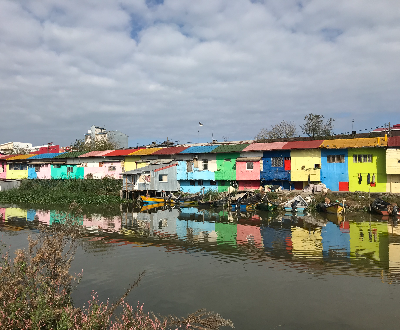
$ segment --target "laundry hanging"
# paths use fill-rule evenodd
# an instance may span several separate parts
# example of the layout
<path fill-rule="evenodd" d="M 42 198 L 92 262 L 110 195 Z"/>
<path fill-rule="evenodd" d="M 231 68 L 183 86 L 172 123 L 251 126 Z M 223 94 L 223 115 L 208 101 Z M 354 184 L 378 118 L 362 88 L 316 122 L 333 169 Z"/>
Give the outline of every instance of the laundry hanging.
<path fill-rule="evenodd" d="M 372 177 L 372 182 L 371 183 L 375 184 L 375 174 L 373 174 Z"/>
<path fill-rule="evenodd" d="M 369 172 L 367 175 L 367 184 L 370 184 L 371 182 L 371 177 Z"/>
<path fill-rule="evenodd" d="M 360 172 L 358 175 L 358 183 L 361 184 L 362 180 L 362 176 Z"/>

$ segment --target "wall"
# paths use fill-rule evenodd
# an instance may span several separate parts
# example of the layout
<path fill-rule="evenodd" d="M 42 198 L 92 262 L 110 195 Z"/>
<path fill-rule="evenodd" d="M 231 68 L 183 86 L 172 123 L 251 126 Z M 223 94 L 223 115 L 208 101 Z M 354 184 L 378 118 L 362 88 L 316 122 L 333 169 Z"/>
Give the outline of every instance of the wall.
<path fill-rule="evenodd" d="M 321 151 L 318 149 L 308 149 L 304 150 L 291 150 L 291 181 L 301 181 L 305 182 L 309 180 L 312 182 L 320 181 L 320 169 L 315 169 L 315 165 L 317 164 L 321 165 Z"/>
<path fill-rule="evenodd" d="M 6 179 L 7 171 L 7 167 L 8 169 L 7 163 L 4 161 L 0 161 L 0 179 Z"/>
<path fill-rule="evenodd" d="M 15 181 L 0 181 L 0 191 L 4 191 L 15 188 L 19 188 L 21 181 L 17 180 L 13 180 Z"/>
<path fill-rule="evenodd" d="M 227 191 L 229 185 L 229 181 L 236 181 L 236 159 L 239 157 L 240 153 L 223 153 L 219 154 L 216 154 L 217 166 L 217 170 L 215 173 L 215 180 L 222 181 L 226 182 L 218 182 L 218 191 L 220 192 Z"/>
<path fill-rule="evenodd" d="M 348 165 L 348 153 L 347 149 L 321 149 L 321 182 L 325 184 L 327 188 L 333 191 L 339 191 L 339 182 L 349 182 Z M 331 155 L 344 155 L 344 163 L 327 163 L 327 156 Z"/>
<path fill-rule="evenodd" d="M 51 178 L 54 179 L 84 179 L 84 167 L 79 166 L 70 164 L 72 165 L 61 165 L 61 167 L 59 168 L 55 168 L 52 164 L 51 167 Z M 67 167 L 73 167 L 73 171 L 69 173 L 67 173 Z"/>
<path fill-rule="evenodd" d="M 10 164 L 9 163 L 8 168 L 6 174 L 6 179 L 23 179 L 28 178 L 28 171 L 27 166 L 25 166 L 26 170 L 13 170 L 9 167 L 14 165 Z"/>
<path fill-rule="evenodd" d="M 31 179 L 51 179 L 51 165 L 49 164 L 42 164 L 44 165 L 40 165 L 39 171 L 37 173 L 35 168 L 32 164 L 28 169 L 28 178 Z"/>
<path fill-rule="evenodd" d="M 348 162 L 349 184 L 349 191 L 380 192 L 386 192 L 386 188 L 387 178 L 385 171 L 386 171 L 386 152 L 384 148 L 353 148 L 348 150 Z M 372 163 L 353 163 L 353 154 L 373 154 Z M 372 174 L 375 174 L 376 187 L 367 184 L 367 174 L 369 173 L 372 180 Z M 360 172 L 362 176 L 361 184 L 359 184 L 358 175 Z"/>
<path fill-rule="evenodd" d="M 138 164 L 143 164 L 143 166 L 138 166 L 137 162 L 140 162 L 141 158 L 141 156 L 127 156 L 126 158 L 125 156 L 124 170 L 127 171 L 135 170 L 146 165 L 146 163 L 140 163 Z"/>
<path fill-rule="evenodd" d="M 107 176 L 112 178 L 119 179 L 122 172 L 122 166 L 121 162 L 113 161 L 109 162 L 107 161 L 101 161 L 93 159 L 84 159 L 82 163 L 84 170 L 84 177 L 86 178 L 91 176 L 95 179 L 99 179 L 103 178 Z M 115 167 L 115 170 L 110 170 L 110 167 Z"/>
<path fill-rule="evenodd" d="M 271 181 L 290 181 L 290 170 L 285 170 L 284 162 L 282 167 L 272 167 L 271 158 L 279 157 L 283 157 L 283 159 L 290 157 L 290 150 L 278 150 L 274 151 L 264 151 L 262 161 L 263 166 L 260 175 L 260 179 L 266 182 L 271 183 Z"/>
<path fill-rule="evenodd" d="M 253 169 L 247 169 L 247 162 L 243 161 L 244 162 L 240 161 L 241 162 L 236 162 L 236 180 L 255 180 L 259 181 L 260 179 L 260 161 L 256 161 L 252 162 L 253 164 Z"/>
<path fill-rule="evenodd" d="M 151 179 L 150 190 L 155 190 L 159 192 L 164 191 L 179 191 L 180 189 L 179 183 L 177 180 L 177 172 L 176 167 L 178 166 L 171 166 L 164 169 L 153 171 L 151 173 Z M 166 174 L 168 175 L 167 180 L 167 182 L 160 182 L 159 179 L 159 175 L 163 175 L 161 174 Z"/>
<path fill-rule="evenodd" d="M 400 174 L 387 174 L 387 192 L 396 193 L 400 193 Z"/>
<path fill-rule="evenodd" d="M 400 174 L 400 149 L 391 148 L 386 150 L 386 173 L 389 174 Z"/>
<path fill-rule="evenodd" d="M 180 188 L 180 190 L 186 193 L 196 193 L 203 192 L 203 188 L 204 188 L 204 192 L 208 192 L 206 191 L 209 190 L 218 191 L 218 186 L 217 184 L 211 185 L 211 181 L 216 182 L 213 180 L 203 180 L 203 184 L 201 185 L 199 184 L 199 180 L 192 180 L 192 182 L 195 185 L 191 185 L 191 181 L 189 180 L 179 180 Z"/>

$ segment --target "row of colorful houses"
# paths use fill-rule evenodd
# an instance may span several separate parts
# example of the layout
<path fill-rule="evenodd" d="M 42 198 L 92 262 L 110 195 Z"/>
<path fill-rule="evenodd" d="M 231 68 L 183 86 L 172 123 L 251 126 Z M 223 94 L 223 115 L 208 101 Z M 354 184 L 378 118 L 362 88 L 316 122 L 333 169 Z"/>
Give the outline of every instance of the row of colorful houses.
<path fill-rule="evenodd" d="M 90 178 L 99 179 L 104 177 L 123 178 L 123 191 L 151 191 L 158 192 L 181 191 L 195 193 L 210 189 L 221 192 L 232 186 L 242 189 L 257 189 L 266 185 L 278 185 L 288 189 L 302 189 L 310 183 L 323 183 L 333 191 L 342 191 L 387 192 L 400 193 L 400 137 L 379 137 L 346 139 L 242 144 L 231 144 L 192 146 L 181 146 L 165 148 L 143 148 L 85 152 L 46 153 L 31 155 L 14 155 L 0 156 L 0 179 L 81 179 Z"/>

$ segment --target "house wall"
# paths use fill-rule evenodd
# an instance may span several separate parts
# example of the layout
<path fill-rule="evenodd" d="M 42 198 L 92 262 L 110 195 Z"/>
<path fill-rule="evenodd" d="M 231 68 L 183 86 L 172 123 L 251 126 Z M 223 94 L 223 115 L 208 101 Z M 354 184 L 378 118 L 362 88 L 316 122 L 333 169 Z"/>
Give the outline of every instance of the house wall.
<path fill-rule="evenodd" d="M 260 189 L 261 182 L 259 181 L 261 180 L 238 180 L 239 190 L 255 190 Z"/>
<path fill-rule="evenodd" d="M 117 179 L 119 179 L 122 172 L 122 166 L 121 162 L 114 161 L 110 162 L 91 159 L 83 162 L 84 173 L 84 177 L 86 178 L 91 176 L 95 179 L 100 179 L 106 177 L 111 177 Z M 115 170 L 111 170 L 110 167 L 115 167 Z"/>
<path fill-rule="evenodd" d="M 240 154 L 238 153 L 222 153 L 220 154 L 216 154 L 217 166 L 217 170 L 215 173 L 215 180 L 222 181 L 225 182 L 218 182 L 218 191 L 221 192 L 226 191 L 229 187 L 229 181 L 236 181 L 236 160 Z"/>
<path fill-rule="evenodd" d="M 305 150 L 291 150 L 291 181 L 301 181 L 306 182 L 309 180 L 313 182 L 320 181 L 320 169 L 315 169 L 315 165 L 317 164 L 321 165 L 321 151 L 318 149 L 307 149 Z"/>
<path fill-rule="evenodd" d="M 395 193 L 400 193 L 400 174 L 387 174 L 387 187 L 386 191 L 388 192 Z"/>
<path fill-rule="evenodd" d="M 28 168 L 28 179 L 51 179 L 51 165 L 49 164 L 45 164 L 41 165 L 39 170 L 37 173 L 34 166 Z"/>
<path fill-rule="evenodd" d="M 257 162 L 252 162 L 253 164 L 253 169 L 247 169 L 247 162 L 236 162 L 236 180 L 255 180 L 259 181 L 260 179 L 260 161 L 255 161 Z"/>
<path fill-rule="evenodd" d="M 386 150 L 386 173 L 389 174 L 400 174 L 400 149 L 392 148 Z"/>
<path fill-rule="evenodd" d="M 141 156 L 128 156 L 126 157 L 125 158 L 124 171 L 128 171 L 135 170 L 138 168 L 140 168 L 146 166 L 147 164 L 146 162 L 142 162 L 141 160 Z"/>
<path fill-rule="evenodd" d="M 272 167 L 272 163 L 271 158 L 279 157 L 283 157 L 283 159 L 290 157 L 290 150 L 278 150 L 274 151 L 265 151 L 263 154 L 262 163 L 262 167 L 260 175 L 260 179 L 267 182 L 276 181 L 290 181 L 290 170 L 285 170 L 285 166 L 279 167 Z"/>
<path fill-rule="evenodd" d="M 51 165 L 51 178 L 54 179 L 84 179 L 84 167 L 71 164 L 69 165 L 63 165 L 62 164 L 60 168 L 55 168 L 54 165 Z M 67 167 L 73 167 L 73 171 L 68 173 L 67 171 Z"/>
<path fill-rule="evenodd" d="M 177 180 L 177 172 L 176 167 L 178 166 L 172 166 L 161 170 L 153 171 L 152 170 L 151 175 L 150 190 L 155 190 L 159 192 L 164 191 L 179 191 L 180 189 L 179 183 Z M 167 182 L 160 182 L 159 180 L 159 176 L 163 174 L 167 174 L 168 175 L 167 180 Z"/>
<path fill-rule="evenodd" d="M 216 182 L 213 180 L 203 180 L 203 184 L 201 185 L 199 184 L 199 180 L 192 180 L 192 183 L 194 183 L 194 185 L 191 184 L 191 180 L 179 180 L 180 187 L 181 191 L 182 191 L 186 193 L 194 193 L 203 192 L 203 187 L 205 192 L 208 190 L 218 191 L 218 186 L 217 184 L 211 185 L 211 182 Z"/>
<path fill-rule="evenodd" d="M 386 168 L 386 152 L 384 148 L 352 148 L 348 150 L 348 162 L 349 184 L 349 191 L 380 192 L 386 192 L 387 181 Z M 355 155 L 364 154 L 372 154 L 372 163 L 364 162 L 366 163 L 353 163 L 353 157 Z M 367 183 L 367 176 L 369 172 L 372 181 L 372 175 L 375 174 L 375 178 L 376 186 L 374 187 Z M 362 176 L 361 184 L 359 184 L 358 175 L 360 172 Z"/>
<path fill-rule="evenodd" d="M 349 182 L 348 165 L 348 153 L 347 149 L 321 149 L 321 182 L 325 184 L 327 188 L 333 191 L 339 191 L 339 182 Z M 327 157 L 331 155 L 344 155 L 344 163 L 328 163 Z"/>
<path fill-rule="evenodd" d="M 12 166 L 14 165 L 10 164 L 9 163 L 8 168 L 6 174 L 6 179 L 23 179 L 28 178 L 28 169 L 26 165 L 26 170 L 16 170 L 10 169 L 10 167 L 13 168 Z"/>
<path fill-rule="evenodd" d="M 7 163 L 4 161 L 0 161 L 0 179 L 6 179 L 7 171 L 7 167 L 8 169 Z"/>

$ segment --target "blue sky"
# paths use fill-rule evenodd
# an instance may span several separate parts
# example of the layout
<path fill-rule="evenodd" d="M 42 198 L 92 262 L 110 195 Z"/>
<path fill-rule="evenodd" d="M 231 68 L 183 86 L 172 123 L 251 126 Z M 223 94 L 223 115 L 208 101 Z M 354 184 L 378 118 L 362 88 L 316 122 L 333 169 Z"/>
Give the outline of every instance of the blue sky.
<path fill-rule="evenodd" d="M 105 0 L 33 1 L 1 0 L 0 5 L 0 107 L 1 121 L 0 142 L 17 141 L 44 144 L 51 141 L 65 146 L 83 136 L 93 124 L 128 134 L 131 146 L 146 141 L 164 141 L 167 137 L 174 141 L 187 142 L 210 141 L 212 136 L 218 140 L 240 140 L 253 138 L 259 130 L 285 120 L 300 124 L 309 112 L 335 118 L 335 131 L 339 133 L 351 130 L 351 119 L 355 119 L 354 128 L 358 130 L 382 125 L 387 122 L 400 123 L 400 92 L 400 24 L 395 1 L 366 2 L 359 0 L 318 1 L 284 1 L 214 0 L 194 1 L 172 0 Z M 199 131 L 198 121 L 204 124 Z"/>

